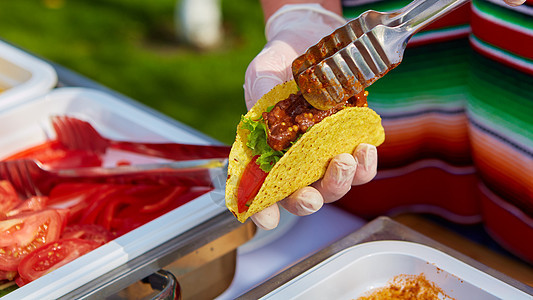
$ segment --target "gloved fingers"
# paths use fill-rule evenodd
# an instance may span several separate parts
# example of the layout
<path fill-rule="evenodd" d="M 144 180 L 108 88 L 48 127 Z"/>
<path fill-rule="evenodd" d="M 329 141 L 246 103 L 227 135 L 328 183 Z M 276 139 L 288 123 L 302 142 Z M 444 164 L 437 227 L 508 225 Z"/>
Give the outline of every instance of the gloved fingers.
<path fill-rule="evenodd" d="M 321 193 L 325 203 L 333 202 L 344 196 L 351 188 L 352 182 L 358 166 L 354 157 L 347 153 L 343 153 L 334 157 L 329 164 L 325 174 L 323 178 L 312 185 L 314 187 Z"/>
<path fill-rule="evenodd" d="M 256 213 L 250 217 L 251 219 L 256 225 L 258 227 L 265 230 L 270 230 L 275 228 L 278 226 L 280 219 L 280 214 L 278 204 L 274 204 L 261 211 Z"/>
<path fill-rule="evenodd" d="M 298 190 L 285 199 L 279 202 L 285 209 L 293 214 L 300 216 L 303 216 L 311 214 L 319 210 L 322 206 L 324 202 L 323 198 L 319 191 L 312 187 L 308 186 Z"/>
<path fill-rule="evenodd" d="M 333 202 L 341 198 L 350 190 L 352 185 L 358 185 L 366 183 L 373 179 L 377 172 L 377 150 L 375 146 L 368 144 L 360 144 L 356 149 L 353 156 L 347 153 L 339 154 L 332 159 L 323 178 L 315 183 L 311 186 L 305 187 L 295 192 L 285 199 L 279 202 L 287 211 L 299 216 L 303 216 L 311 214 L 319 210 L 323 204 Z M 259 212 L 250 217 L 258 227 L 267 230 L 277 227 L 280 218 L 278 205 L 275 204 Z"/>
<path fill-rule="evenodd" d="M 523 4 L 527 1 L 525 0 L 504 0 L 505 3 L 511 6 L 518 6 Z"/>
<path fill-rule="evenodd" d="M 352 185 L 359 185 L 367 183 L 375 177 L 377 173 L 377 162 L 378 160 L 377 149 L 375 146 L 368 144 L 360 144 L 355 150 L 353 155 L 357 161 L 357 170 L 353 178 Z"/>

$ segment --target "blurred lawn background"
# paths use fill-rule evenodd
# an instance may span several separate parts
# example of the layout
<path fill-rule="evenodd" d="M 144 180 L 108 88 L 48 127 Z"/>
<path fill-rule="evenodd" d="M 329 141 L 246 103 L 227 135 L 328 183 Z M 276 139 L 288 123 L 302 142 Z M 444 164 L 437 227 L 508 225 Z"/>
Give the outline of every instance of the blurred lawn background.
<path fill-rule="evenodd" d="M 209 51 L 201 51 L 180 43 L 177 38 L 174 17 L 176 0 L 28 0 L 0 1 L 0 37 L 22 48 L 68 68 L 132 98 L 227 144 L 231 144 L 235 136 L 235 127 L 242 114 L 246 112 L 242 87 L 246 68 L 265 43 L 263 18 L 258 0 L 221 0 L 224 32 L 224 42 L 219 48 Z"/>

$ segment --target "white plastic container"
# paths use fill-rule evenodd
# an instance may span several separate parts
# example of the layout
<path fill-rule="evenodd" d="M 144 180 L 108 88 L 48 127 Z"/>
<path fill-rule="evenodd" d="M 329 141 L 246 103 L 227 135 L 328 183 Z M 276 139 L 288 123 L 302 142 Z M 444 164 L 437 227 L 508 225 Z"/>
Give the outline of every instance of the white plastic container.
<path fill-rule="evenodd" d="M 63 115 L 68 114 L 90 122 L 100 133 L 109 138 L 149 142 L 166 142 L 170 141 L 193 144 L 209 144 L 207 139 L 191 130 L 178 126 L 138 107 L 98 91 L 81 88 L 58 88 L 42 97 L 0 113 L 0 158 L 9 154 L 43 142 L 54 134 L 48 117 L 55 114 Z M 132 231 L 9 294 L 1 299 L 55 299 L 69 292 L 188 230 L 225 210 L 223 203 L 223 191 L 215 189 Z M 108 164 L 118 157 L 107 157 Z M 135 163 L 136 156 L 130 156 L 130 160 Z"/>
<path fill-rule="evenodd" d="M 377 288 L 384 287 L 397 275 L 418 275 L 423 273 L 428 280 L 434 283 L 443 290 L 446 295 L 455 299 L 511 299 L 515 300 L 526 299 L 533 297 L 511 286 L 436 249 L 416 243 L 399 241 L 375 241 L 354 246 L 338 253 L 268 294 L 260 299 L 355 299 L 368 293 Z"/>
<path fill-rule="evenodd" d="M 4 42 L 0 41 L 0 111 L 8 108 L 28 101 L 33 98 L 45 94 L 57 85 L 57 74 L 51 65 L 28 54 Z"/>

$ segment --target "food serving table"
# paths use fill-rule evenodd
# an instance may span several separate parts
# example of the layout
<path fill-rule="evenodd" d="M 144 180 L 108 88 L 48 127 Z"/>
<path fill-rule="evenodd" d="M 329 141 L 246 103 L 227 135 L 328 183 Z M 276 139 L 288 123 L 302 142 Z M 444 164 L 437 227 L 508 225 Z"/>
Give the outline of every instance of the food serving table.
<path fill-rule="evenodd" d="M 233 277 L 233 271 L 238 270 L 232 284 L 218 299 L 232 299 L 240 295 L 244 299 L 256 299 L 285 284 L 295 277 L 335 254 L 349 247 L 370 241 L 389 240 L 411 241 L 432 247 L 448 254 L 525 292 L 533 295 L 532 288 L 468 257 L 386 217 L 379 218 L 365 225 L 363 220 L 342 212 L 337 208 L 328 205 L 316 214 L 296 220 L 290 217 L 286 218 L 285 228 L 276 229 L 261 239 L 253 238 L 256 229 L 252 222 L 240 224 L 229 211 L 224 211 L 204 222 L 174 237 L 95 279 L 87 282 L 62 296 L 62 299 L 84 298 L 99 299 L 107 297 L 125 289 L 169 266 L 184 289 L 184 294 L 190 293 L 186 298 L 211 298 L 225 290 Z M 57 64 L 50 62 L 57 74 L 57 87 L 79 87 L 97 90 L 112 96 L 161 120 L 214 144 L 220 144 L 216 140 L 183 124 L 132 99 Z M 195 278 L 211 273 L 212 278 L 200 277 L 204 279 L 218 280 L 218 288 L 211 288 L 210 282 L 204 281 L 192 286 L 199 291 L 186 291 L 187 275 L 195 272 Z M 224 258 L 230 262 L 217 270 L 223 278 L 216 278 L 205 266 Z M 291 253 L 279 253 L 280 246 L 289 240 L 298 241 L 298 237 L 306 242 L 289 245 Z M 323 234 L 316 234 L 319 228 L 323 230 Z M 255 279 L 246 282 L 251 276 Z M 265 270 L 268 264 L 271 269 Z"/>
<path fill-rule="evenodd" d="M 364 222 L 357 218 L 353 219 L 335 209 L 327 208 L 321 214 L 300 222 L 305 227 L 312 223 L 335 223 L 345 227 L 329 237 L 319 236 L 313 245 L 303 243 L 301 247 L 306 248 L 295 251 L 292 258 L 285 257 L 285 262 L 269 262 L 280 269 L 267 271 L 260 275 L 256 275 L 258 282 L 240 283 L 236 282 L 218 299 L 230 299 L 244 291 L 242 299 L 257 299 L 291 280 L 331 256 L 349 247 L 371 241 L 388 240 L 409 241 L 429 246 L 452 256 L 514 287 L 533 295 L 533 288 L 475 260 L 403 225 L 387 217 L 381 217 L 363 226 Z M 168 264 L 200 249 L 211 245 L 221 237 L 239 229 L 242 225 L 235 220 L 231 213 L 226 212 L 184 234 L 175 238 L 100 278 L 91 282 L 65 296 L 65 298 L 84 296 L 98 297 L 123 288 L 163 268 Z M 69 70 L 52 63 L 58 75 L 59 86 L 78 86 L 96 89 L 116 96 L 133 105 L 141 106 L 156 116 L 217 143 L 218 142 L 158 112 L 145 107 L 135 101 Z M 237 273 L 234 282 L 250 276 L 252 272 L 258 272 L 257 268 L 245 271 L 253 265 L 253 260 L 266 254 L 275 253 L 276 241 L 267 244 L 269 236 L 264 243 L 256 247 L 264 247 L 260 250 L 254 249 L 247 251 L 247 243 L 237 253 Z M 234 249 L 253 236 L 255 228 L 249 221 L 243 230 L 246 232 L 239 240 L 225 239 L 225 243 L 236 243 L 228 247 Z M 287 228 L 271 234 L 279 239 L 292 239 L 296 233 L 293 224 L 288 224 Z M 241 259 L 248 256 L 248 262 Z M 352 232 L 343 238 L 340 236 Z M 331 230 L 336 225 L 330 225 Z M 289 216 L 289 223 L 293 222 Z"/>

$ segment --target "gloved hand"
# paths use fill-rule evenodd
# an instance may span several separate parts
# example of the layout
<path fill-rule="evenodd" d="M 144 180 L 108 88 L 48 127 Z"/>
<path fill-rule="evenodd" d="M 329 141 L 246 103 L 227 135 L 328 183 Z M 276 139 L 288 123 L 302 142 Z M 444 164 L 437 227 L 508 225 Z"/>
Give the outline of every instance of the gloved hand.
<path fill-rule="evenodd" d="M 246 72 L 244 88 L 246 104 L 249 110 L 261 96 L 277 85 L 292 79 L 291 63 L 295 58 L 304 53 L 306 49 L 315 44 L 323 37 L 332 32 L 337 28 L 345 24 L 344 18 L 324 8 L 318 4 L 296 4 L 283 6 L 268 19 L 265 26 L 265 32 L 267 43 L 262 51 L 251 62 Z"/>
<path fill-rule="evenodd" d="M 504 0 L 505 3 L 511 6 L 518 6 L 524 4 L 526 0 Z"/>
<path fill-rule="evenodd" d="M 291 63 L 295 58 L 304 53 L 306 49 L 315 44 L 323 37 L 347 22 L 340 16 L 328 10 L 317 4 L 284 5 L 268 19 L 265 30 L 267 42 L 264 48 L 251 63 L 246 71 L 244 88 L 247 107 L 251 108 L 260 97 L 277 85 L 292 79 Z M 346 194 L 352 186 L 366 183 L 375 177 L 377 166 L 377 151 L 375 146 L 363 144 L 358 146 L 353 154 L 340 154 L 332 159 L 324 177 L 310 186 L 300 189 L 287 198 L 279 202 L 283 207 L 293 214 L 302 216 L 311 214 L 320 209 L 324 203 L 336 201 Z M 276 204 L 250 217 L 257 226 L 263 229 L 274 229 L 278 224 L 280 215 L 278 205 Z"/>

